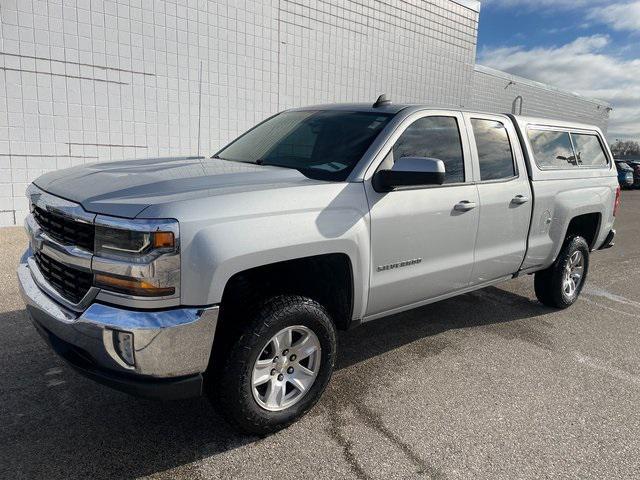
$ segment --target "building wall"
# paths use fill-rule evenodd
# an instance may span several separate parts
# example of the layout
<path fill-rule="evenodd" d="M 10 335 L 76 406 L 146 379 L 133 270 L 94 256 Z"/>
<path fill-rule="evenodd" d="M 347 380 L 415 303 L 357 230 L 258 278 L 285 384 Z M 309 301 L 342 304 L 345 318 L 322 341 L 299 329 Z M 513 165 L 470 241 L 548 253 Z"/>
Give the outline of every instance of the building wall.
<path fill-rule="evenodd" d="M 482 79 L 474 69 L 479 3 L 473 0 L 191 0 L 0 0 L 0 225 L 20 224 L 27 212 L 24 191 L 28 183 L 46 171 L 90 162 L 155 156 L 209 154 L 257 122 L 284 108 L 328 102 L 374 101 L 380 93 L 387 93 L 394 101 L 468 107 L 474 105 L 490 111 L 504 111 L 510 99 L 499 97 L 494 79 Z M 549 109 L 553 102 L 545 99 L 542 103 Z M 485 90 L 486 96 L 473 93 Z M 591 120 L 585 108 L 585 120 Z"/>
<path fill-rule="evenodd" d="M 441 0 L 376 1 L 358 0 L 126 0 L 0 0 L 0 225 L 21 223 L 28 207 L 23 195 L 27 183 L 46 171 L 96 161 L 152 156 L 209 154 L 263 118 L 285 108 L 307 104 L 347 101 L 374 101 L 378 94 L 387 92 L 395 101 L 432 102 L 455 106 L 463 103 L 472 81 L 478 17 L 478 2 Z"/>
<path fill-rule="evenodd" d="M 580 96 L 520 77 L 479 65 L 475 65 L 470 107 L 476 109 L 493 112 L 520 113 L 520 104 L 522 115 L 543 117 L 598 125 L 606 134 L 611 106 L 605 102 Z M 516 101 L 517 96 L 523 99 Z"/>

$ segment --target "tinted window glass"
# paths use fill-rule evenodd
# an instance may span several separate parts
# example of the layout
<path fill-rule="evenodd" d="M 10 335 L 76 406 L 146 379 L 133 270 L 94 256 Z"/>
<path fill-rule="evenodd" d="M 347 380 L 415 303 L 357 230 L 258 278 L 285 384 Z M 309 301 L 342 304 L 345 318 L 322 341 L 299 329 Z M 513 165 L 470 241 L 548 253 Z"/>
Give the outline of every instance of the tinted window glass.
<path fill-rule="evenodd" d="M 393 115 L 382 113 L 339 111 L 292 111 L 282 113 L 263 122 L 236 140 L 217 154 L 221 159 L 278 166 L 297 169 L 309 177 L 339 181 L 345 180 L 356 164 Z"/>
<path fill-rule="evenodd" d="M 605 166 L 608 164 L 607 159 L 600 142 L 597 136 L 593 134 L 579 134 L 573 133 L 571 134 L 578 161 L 581 165 L 588 166 Z"/>
<path fill-rule="evenodd" d="M 577 166 L 577 163 L 570 140 L 569 133 L 556 131 L 529 129 L 528 134 L 535 158 L 536 163 L 542 168 L 569 168 Z"/>
<path fill-rule="evenodd" d="M 627 164 L 623 162 L 616 162 L 617 169 L 620 171 L 624 170 L 625 171 L 633 171 L 633 168 L 632 168 Z"/>
<path fill-rule="evenodd" d="M 464 167 L 461 140 L 457 120 L 453 117 L 424 117 L 416 121 L 405 130 L 394 146 L 392 151 L 394 160 L 404 157 L 425 157 L 438 159 L 444 161 L 446 172 L 445 183 L 457 183 L 464 182 Z"/>
<path fill-rule="evenodd" d="M 516 173 L 510 143 L 507 132 L 503 124 L 497 121 L 482 119 L 472 119 L 471 122 L 478 152 L 481 180 L 495 180 L 513 177 Z"/>

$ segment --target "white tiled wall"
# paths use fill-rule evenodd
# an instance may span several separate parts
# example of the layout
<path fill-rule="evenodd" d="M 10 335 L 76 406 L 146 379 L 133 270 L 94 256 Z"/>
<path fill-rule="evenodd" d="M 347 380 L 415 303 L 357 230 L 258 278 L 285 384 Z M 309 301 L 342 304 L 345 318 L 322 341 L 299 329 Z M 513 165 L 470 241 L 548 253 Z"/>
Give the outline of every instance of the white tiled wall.
<path fill-rule="evenodd" d="M 471 82 L 475 54 L 478 13 L 451 1 L 430 1 L 418 0 L 396 1 L 344 0 L 321 1 L 281 0 L 279 6 L 280 50 L 280 107 L 327 102 L 372 101 L 380 93 L 386 92 L 394 100 L 409 102 L 429 102 L 457 106 L 463 103 Z"/>
<path fill-rule="evenodd" d="M 586 98 L 545 85 L 476 64 L 474 75 L 471 102 L 472 108 L 485 111 L 500 112 L 512 112 L 515 100 L 516 114 L 521 110 L 522 115 L 559 119 L 597 125 L 606 133 L 609 119 L 610 107 L 608 103 Z"/>
<path fill-rule="evenodd" d="M 287 107 L 318 103 L 348 101 L 374 101 L 379 93 L 388 93 L 394 101 L 435 103 L 439 105 L 464 106 L 471 104 L 479 2 L 470 0 L 31 0 L 0 0 L 0 225 L 20 224 L 28 208 L 23 194 L 27 183 L 46 171 L 88 162 L 150 156 L 208 154 L 265 117 Z"/>
<path fill-rule="evenodd" d="M 258 121 L 282 108 L 322 102 L 373 100 L 380 93 L 386 92 L 395 100 L 461 104 L 471 82 L 478 17 L 476 2 L 464 1 L 475 9 L 450 0 L 395 0 L 383 1 L 353 0 L 0 0 L 0 225 L 20 223 L 26 212 L 25 185 L 43 172 L 87 162 L 160 155 L 208 154 Z"/>

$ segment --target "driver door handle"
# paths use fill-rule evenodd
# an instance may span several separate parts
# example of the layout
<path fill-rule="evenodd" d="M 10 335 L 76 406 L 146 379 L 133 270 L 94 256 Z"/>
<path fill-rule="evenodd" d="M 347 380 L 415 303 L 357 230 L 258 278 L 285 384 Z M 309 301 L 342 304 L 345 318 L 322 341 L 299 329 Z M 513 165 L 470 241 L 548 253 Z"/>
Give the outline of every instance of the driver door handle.
<path fill-rule="evenodd" d="M 454 210 L 463 212 L 471 210 L 475 208 L 476 208 L 477 204 L 474 202 L 472 202 L 465 200 L 458 202 L 454 207 Z"/>
<path fill-rule="evenodd" d="M 512 199 L 512 203 L 520 205 L 520 204 L 524 204 L 528 202 L 529 200 L 529 198 L 527 196 L 523 195 L 517 195 Z"/>

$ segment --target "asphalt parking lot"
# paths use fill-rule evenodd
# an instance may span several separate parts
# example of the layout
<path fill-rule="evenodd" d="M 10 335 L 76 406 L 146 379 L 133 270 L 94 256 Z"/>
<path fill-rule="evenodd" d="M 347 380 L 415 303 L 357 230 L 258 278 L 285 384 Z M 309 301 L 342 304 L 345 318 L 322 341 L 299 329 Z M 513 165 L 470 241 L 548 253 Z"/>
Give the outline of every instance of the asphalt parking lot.
<path fill-rule="evenodd" d="M 531 276 L 381 320 L 340 335 L 338 368 L 322 401 L 309 415 L 289 429 L 263 439 L 238 435 L 229 429 L 204 399 L 164 403 L 136 399 L 83 379 L 48 350 L 26 317 L 13 271 L 26 241 L 21 229 L 0 229 L 0 292 L 0 478 L 278 478 L 349 478 L 372 479 L 411 478 L 638 478 L 640 474 L 640 196 L 640 190 L 623 193 L 623 205 L 617 221 L 618 239 L 614 249 L 593 254 L 588 283 L 579 302 L 567 311 L 553 311 L 535 302 Z"/>

